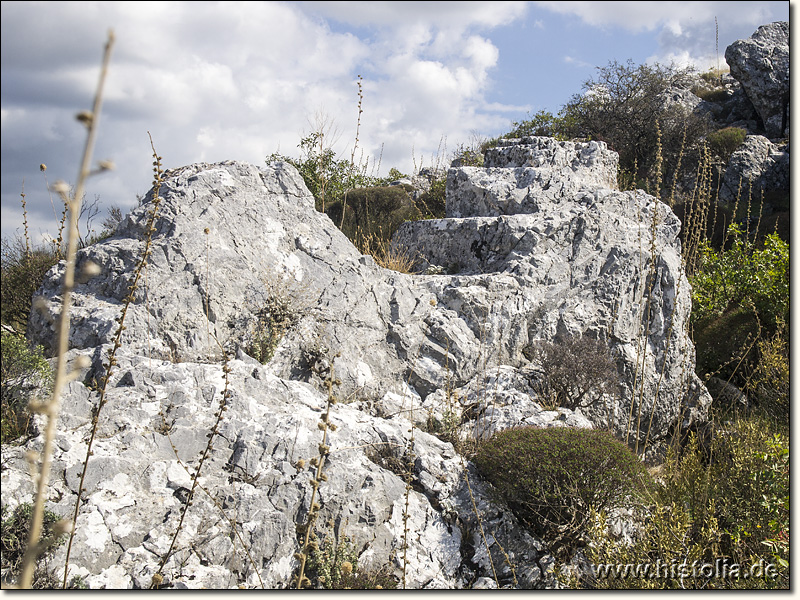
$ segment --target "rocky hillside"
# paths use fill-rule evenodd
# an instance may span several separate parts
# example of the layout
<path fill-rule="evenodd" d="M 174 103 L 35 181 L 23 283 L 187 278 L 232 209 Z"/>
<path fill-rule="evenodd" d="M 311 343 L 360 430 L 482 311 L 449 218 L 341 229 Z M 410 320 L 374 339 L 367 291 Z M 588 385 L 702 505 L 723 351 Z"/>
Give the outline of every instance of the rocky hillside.
<path fill-rule="evenodd" d="M 68 573 L 93 588 L 282 588 L 291 586 L 306 525 L 315 519 L 317 534 L 347 539 L 360 571 L 380 573 L 412 588 L 556 588 L 552 540 L 535 537 L 469 463 L 469 448 L 500 430 L 522 425 L 607 429 L 647 461 L 656 461 L 675 434 L 704 425 L 712 399 L 695 373 L 695 349 L 687 333 L 691 294 L 681 258 L 680 221 L 666 204 L 643 192 L 616 190 L 618 156 L 602 142 L 559 142 L 549 137 L 507 139 L 485 153 L 483 167 L 456 166 L 447 173 L 446 218 L 404 223 L 393 238 L 393 248 L 416 261 L 415 275 L 386 270 L 355 248 L 326 215 L 316 211 L 314 199 L 295 168 L 282 161 L 263 168 L 236 162 L 191 165 L 168 172 L 161 186 L 106 239 L 79 252 L 78 269 L 93 261 L 101 273 L 77 286 L 72 300 L 69 359 L 90 358 L 63 396 L 57 427 L 48 509 L 69 518 L 82 495 Z M 776 98 L 771 81 L 738 75 L 735 53 L 756 55 L 784 29 L 777 23 L 725 55 L 763 126 L 777 135 L 788 130 L 788 108 L 764 107 Z M 42 422 L 37 416 L 38 434 L 24 445 L 2 447 L 2 504 L 11 509 L 34 498 L 27 453 L 43 446 Z M 607 356 L 613 385 L 601 386 L 590 377 L 576 396 L 560 394 L 547 365 L 547 351 L 589 339 L 591 352 L 567 356 L 562 365 L 572 381 L 585 381 L 587 368 Z M 29 338 L 55 352 L 54 323 L 60 311 L 61 264 L 48 273 L 30 323 Z M 753 180 L 772 181 L 784 160 L 765 137 L 749 136 L 744 147 L 766 156 Z M 144 278 L 131 290 L 154 205 L 159 204 Z M 62 579 L 67 547 L 59 546 L 48 563 L 58 580 Z M 98 400 L 110 350 L 116 357 L 100 411 Z M 115 344 L 121 310 L 130 294 L 122 335 Z M 85 480 L 82 476 L 89 437 L 95 438 Z M 730 163 L 747 170 L 749 162 L 734 153 Z M 739 179 L 732 169 L 726 186 Z"/>

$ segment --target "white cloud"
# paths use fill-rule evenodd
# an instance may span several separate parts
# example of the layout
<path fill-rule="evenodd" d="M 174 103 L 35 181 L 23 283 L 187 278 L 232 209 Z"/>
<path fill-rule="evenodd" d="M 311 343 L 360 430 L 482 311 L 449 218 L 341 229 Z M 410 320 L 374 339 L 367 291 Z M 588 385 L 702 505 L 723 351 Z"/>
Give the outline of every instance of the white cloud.
<path fill-rule="evenodd" d="M 714 1 L 707 2 L 659 1 L 630 2 L 624 1 L 541 1 L 534 3 L 555 13 L 574 16 L 587 25 L 605 30 L 621 29 L 636 34 L 652 31 L 658 41 L 658 51 L 648 58 L 650 62 L 675 63 L 703 68 L 716 64 L 717 24 L 719 28 L 719 53 L 722 57 L 728 44 L 743 37 L 748 37 L 758 26 L 772 21 L 784 14 L 786 2 L 740 1 L 736 2 Z"/>
<path fill-rule="evenodd" d="M 309 120 L 320 110 L 334 116 L 341 133 L 338 152 L 349 157 L 357 120 L 357 74 L 364 74 L 363 110 L 359 147 L 375 155 L 368 158 L 374 164 L 382 151 L 382 172 L 393 166 L 409 172 L 412 168 L 412 148 L 416 158 L 435 155 L 445 134 L 454 144 L 480 127 L 493 130 L 508 124 L 500 106 L 487 107 L 484 97 L 500 52 L 484 32 L 525 15 L 526 2 L 309 2 L 150 2 L 144 10 L 138 2 L 65 2 L 51 3 L 3 2 L 3 174 L 48 161 L 57 175 L 70 181 L 81 145 L 82 130 L 74 125 L 71 115 L 91 104 L 106 32 L 111 26 L 116 35 L 97 146 L 97 157 L 115 159 L 120 172 L 91 183 L 107 203 L 130 207 L 136 193 L 144 193 L 150 185 L 149 131 L 167 166 L 174 167 L 196 161 L 243 160 L 259 164 L 275 150 L 295 157 L 300 135 L 309 131 Z M 370 26 L 357 37 L 341 25 Z M 3 187 L 3 204 L 13 202 L 14 193 Z M 5 158 L 16 143 L 14 160 Z M 43 222 L 51 208 L 41 211 Z"/>

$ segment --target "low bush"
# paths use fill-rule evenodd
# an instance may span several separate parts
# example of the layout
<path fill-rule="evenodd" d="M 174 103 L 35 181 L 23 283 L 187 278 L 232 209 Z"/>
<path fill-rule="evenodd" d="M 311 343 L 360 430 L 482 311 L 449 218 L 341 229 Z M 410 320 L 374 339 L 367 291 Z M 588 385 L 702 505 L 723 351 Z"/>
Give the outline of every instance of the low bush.
<path fill-rule="evenodd" d="M 391 574 L 389 568 L 370 570 L 360 569 L 358 562 L 358 554 L 347 536 L 341 536 L 337 541 L 333 531 L 329 531 L 316 545 L 316 549 L 312 551 L 309 561 L 309 576 L 311 581 L 315 582 L 318 589 L 340 590 L 353 589 L 397 589 L 397 582 Z"/>
<path fill-rule="evenodd" d="M 705 137 L 710 151 L 724 162 L 727 163 L 735 150 L 741 146 L 745 139 L 747 134 L 746 130 L 738 127 L 726 127 L 710 133 Z"/>
<path fill-rule="evenodd" d="M 29 502 L 18 505 L 12 512 L 6 506 L 2 506 L 2 517 L 0 529 L 0 538 L 2 542 L 2 558 L 3 584 L 13 584 L 20 569 L 25 551 L 33 507 Z M 49 511 L 45 511 L 42 526 L 42 540 L 46 540 L 50 543 L 40 557 L 40 562 L 34 576 L 32 588 L 37 589 L 52 589 L 60 583 L 45 571 L 47 562 L 55 549 L 64 542 L 64 534 L 55 535 L 55 525 L 60 519 L 58 515 Z M 71 582 L 77 586 L 77 581 Z"/>
<path fill-rule="evenodd" d="M 647 472 L 639 459 L 610 433 L 597 430 L 565 428 L 546 428 L 522 427 L 499 432 L 479 447 L 473 461 L 484 478 L 490 482 L 520 520 L 540 536 L 552 541 L 551 550 L 557 555 L 564 556 L 582 544 L 582 537 L 592 512 L 611 509 L 629 502 L 631 496 L 643 492 L 649 484 Z"/>
<path fill-rule="evenodd" d="M 730 248 L 722 251 L 716 251 L 708 244 L 702 245 L 699 265 L 691 279 L 693 307 L 692 318 L 694 323 L 724 314 L 730 307 L 752 303 L 762 323 L 774 327 L 781 323 L 787 323 L 789 314 L 789 245 L 775 234 L 768 235 L 760 248 L 746 237 L 740 227 L 733 223 L 729 229 Z"/>
<path fill-rule="evenodd" d="M 540 364 L 543 375 L 532 383 L 539 396 L 539 401 L 548 408 L 563 407 L 571 409 L 592 404 L 601 398 L 603 394 L 618 394 L 620 380 L 613 358 L 608 347 L 602 342 L 586 336 L 571 336 L 562 340 L 551 342 L 541 342 L 529 347 L 528 356 Z"/>
<path fill-rule="evenodd" d="M 28 249 L 23 241 L 18 240 L 14 241 L 3 238 L 2 243 L 2 259 L 1 263 L 2 281 L 2 313 L 0 317 L 2 323 L 12 326 L 18 331 L 26 331 L 31 308 L 32 297 L 41 285 L 47 272 L 61 259 L 54 246 L 52 249 L 45 246 L 33 249 Z"/>

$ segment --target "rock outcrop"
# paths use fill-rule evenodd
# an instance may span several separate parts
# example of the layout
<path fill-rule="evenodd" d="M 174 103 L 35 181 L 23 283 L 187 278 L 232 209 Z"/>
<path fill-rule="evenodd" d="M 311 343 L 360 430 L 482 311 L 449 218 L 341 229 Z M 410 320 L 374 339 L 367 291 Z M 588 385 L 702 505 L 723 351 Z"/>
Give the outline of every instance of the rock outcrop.
<path fill-rule="evenodd" d="M 765 211 L 772 210 L 773 206 L 779 206 L 786 210 L 789 206 L 790 172 L 790 163 L 788 145 L 775 144 L 764 136 L 748 135 L 742 144 L 731 156 L 723 176 L 719 192 L 720 201 L 731 204 L 738 198 L 743 204 L 749 201 L 755 206 L 759 206 L 763 198 Z"/>
<path fill-rule="evenodd" d="M 776 22 L 761 26 L 749 39 L 735 41 L 726 49 L 725 58 L 733 75 L 739 82 L 758 113 L 768 137 L 772 139 L 788 137 L 789 127 L 789 100 L 790 90 L 789 67 L 789 22 Z"/>
<path fill-rule="evenodd" d="M 547 541 L 533 537 L 495 497 L 453 445 L 429 434 L 450 427 L 449 439 L 470 440 L 515 425 L 609 427 L 638 450 L 656 448 L 677 429 L 704 418 L 710 397 L 693 375 L 694 351 L 685 329 L 689 313 L 689 287 L 681 267 L 678 222 L 666 205 L 643 193 L 614 191 L 616 156 L 601 143 L 573 144 L 535 138 L 506 143 L 486 156 L 486 169 L 453 168 L 448 175 L 448 218 L 406 224 L 394 241 L 419 255 L 430 274 L 411 275 L 387 271 L 357 251 L 326 216 L 315 211 L 313 199 L 295 169 L 284 162 L 263 168 L 236 162 L 190 165 L 167 174 L 146 277 L 129 309 L 88 472 L 69 568 L 93 587 L 148 587 L 171 542 L 222 397 L 228 404 L 173 554 L 166 563 L 164 584 L 173 587 L 286 587 L 296 569 L 297 525 L 306 521 L 312 492 L 309 464 L 322 440 L 318 424 L 328 401 L 321 375 L 333 365 L 341 401 L 332 408 L 325 482 L 319 485 L 320 529 L 351 538 L 362 569 L 386 569 L 411 588 L 487 586 L 549 587 L 555 585 Z M 72 514 L 97 392 L 90 386 L 100 378 L 140 251 L 153 193 L 126 219 L 113 237 L 80 251 L 78 267 L 90 260 L 101 266 L 102 275 L 76 287 L 70 330 L 70 359 L 87 354 L 93 362 L 66 390 L 58 425 L 49 509 L 63 515 Z M 530 348 L 541 342 L 557 342 L 570 334 L 602 339 L 612 351 L 622 385 L 619 395 L 593 396 L 589 407 L 544 406 L 543 374 Z M 3 447 L 3 506 L 31 500 L 33 489 L 24 452 L 42 446 L 41 435 L 24 447 Z M 62 265 L 50 272 L 28 333 L 38 342 L 52 348 Z M 63 567 L 65 548 L 60 547 L 51 564 Z"/>

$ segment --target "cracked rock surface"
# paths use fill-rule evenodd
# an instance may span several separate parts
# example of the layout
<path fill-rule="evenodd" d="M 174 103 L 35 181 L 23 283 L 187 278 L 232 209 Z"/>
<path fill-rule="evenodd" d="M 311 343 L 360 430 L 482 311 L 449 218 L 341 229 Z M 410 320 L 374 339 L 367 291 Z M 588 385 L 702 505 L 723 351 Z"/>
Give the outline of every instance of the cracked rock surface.
<path fill-rule="evenodd" d="M 193 484 L 190 472 L 205 449 L 224 390 L 223 349 L 229 358 L 229 402 L 172 555 L 164 570 L 165 584 L 176 588 L 287 587 L 297 569 L 298 525 L 306 521 L 312 494 L 310 459 L 317 455 L 327 394 L 319 376 L 333 365 L 340 402 L 331 408 L 330 452 L 319 491 L 321 535 L 329 527 L 351 539 L 362 568 L 386 568 L 413 588 L 554 587 L 553 569 L 547 543 L 524 529 L 453 445 L 430 434 L 448 423 L 465 440 L 522 424 L 550 427 L 611 426 L 618 435 L 656 448 L 676 426 L 704 418 L 710 397 L 693 375 L 694 350 L 684 330 L 690 311 L 688 283 L 681 267 L 677 219 L 666 206 L 644 193 L 615 191 L 616 157 L 601 143 L 566 143 L 532 137 L 495 148 L 486 169 L 456 168 L 448 176 L 448 218 L 405 224 L 394 241 L 418 253 L 429 274 L 402 274 L 380 268 L 371 257 L 361 255 L 315 204 L 296 169 L 283 162 L 264 168 L 237 162 L 191 165 L 167 173 L 146 276 L 128 313 L 89 468 L 70 563 L 70 576 L 83 575 L 89 587 L 147 588 L 171 540 Z M 97 392 L 88 385 L 100 377 L 139 253 L 152 192 L 110 238 L 80 251 L 78 266 L 91 259 L 103 273 L 75 289 L 70 330 L 70 360 L 86 354 L 93 362 L 66 390 L 59 420 L 48 509 L 65 516 L 73 512 Z M 534 385 L 541 373 L 526 351 L 533 343 L 558 340 L 567 335 L 589 335 L 608 343 L 623 383 L 620 397 L 603 397 L 587 408 L 543 407 Z M 32 500 L 33 489 L 24 452 L 41 447 L 41 434 L 22 447 L 3 446 L 2 497 L 4 507 Z M 45 309 L 31 317 L 31 339 L 52 349 L 62 264 L 52 270 L 40 291 Z M 51 562 L 60 578 L 66 549 L 60 547 Z M 272 358 L 264 365 L 253 357 L 255 347 L 267 348 Z"/>

